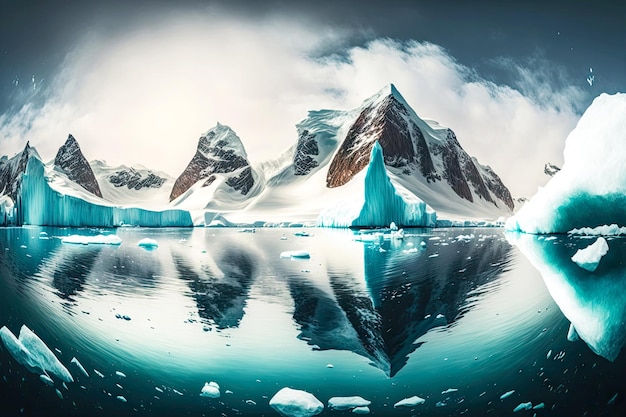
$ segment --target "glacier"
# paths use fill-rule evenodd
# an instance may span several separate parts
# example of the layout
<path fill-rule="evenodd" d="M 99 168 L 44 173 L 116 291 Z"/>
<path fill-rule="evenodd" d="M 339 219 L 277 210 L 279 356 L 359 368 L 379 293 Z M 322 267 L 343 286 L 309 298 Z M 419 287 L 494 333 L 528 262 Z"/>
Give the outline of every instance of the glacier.
<path fill-rule="evenodd" d="M 190 213 L 184 210 L 173 210 L 153 211 L 135 207 L 129 207 L 110 205 L 105 201 L 94 196 L 89 196 L 68 186 L 62 175 L 55 171 L 46 176 L 46 167 L 39 158 L 31 157 L 28 162 L 25 172 L 22 179 L 21 190 L 16 204 L 17 224 L 57 226 L 74 226 L 111 227 L 129 225 L 152 227 L 164 227 L 171 226 L 188 227 L 193 225 Z"/>
<path fill-rule="evenodd" d="M 317 225 L 324 227 L 382 227 L 393 223 L 408 227 L 434 227 L 436 223 L 436 212 L 424 202 L 400 186 L 394 186 L 389 177 L 385 166 L 382 147 L 377 141 L 372 148 L 363 184 L 363 193 L 350 200 L 344 199 L 334 205 L 323 210 L 317 220 Z M 353 180 L 357 180 L 356 176 Z"/>
<path fill-rule="evenodd" d="M 506 238 L 512 244 L 517 246 L 530 262 L 540 273 L 551 296 L 564 315 L 571 323 L 570 333 L 577 333 L 579 338 L 585 342 L 593 352 L 611 361 L 615 360 L 626 342 L 626 294 L 623 289 L 626 285 L 626 269 L 622 261 L 626 256 L 626 242 L 621 239 L 611 240 L 611 249 L 603 258 L 598 268 L 593 272 L 581 268 L 570 260 L 577 247 L 586 247 L 587 239 L 579 237 L 570 237 L 567 244 L 556 244 L 539 236 L 524 233 L 506 232 Z"/>
<path fill-rule="evenodd" d="M 626 117 L 626 93 L 617 93 L 612 95 L 602 94 L 597 97 L 581 117 L 576 127 L 567 137 L 564 150 L 564 164 L 562 169 L 554 175 L 545 187 L 540 189 L 513 217 L 509 218 L 505 225 L 505 229 L 537 234 L 554 233 L 565 233 L 576 228 L 614 224 L 626 226 L 626 212 L 623 208 L 626 204 Z"/>

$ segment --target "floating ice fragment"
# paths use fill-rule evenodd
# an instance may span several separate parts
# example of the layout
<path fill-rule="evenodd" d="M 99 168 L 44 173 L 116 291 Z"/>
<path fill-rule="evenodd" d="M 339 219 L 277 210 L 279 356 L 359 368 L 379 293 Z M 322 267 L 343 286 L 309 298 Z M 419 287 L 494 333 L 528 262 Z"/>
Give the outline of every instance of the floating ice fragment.
<path fill-rule="evenodd" d="M 233 391 L 229 390 L 226 390 L 225 393 L 225 394 L 229 395 L 227 394 L 233 394 Z"/>
<path fill-rule="evenodd" d="M 172 389 L 173 392 L 181 396 L 183 396 L 183 393 L 179 391 L 176 389 Z"/>
<path fill-rule="evenodd" d="M 446 390 L 441 392 L 442 395 L 448 394 L 453 392 L 457 392 L 459 390 L 455 388 L 450 388 Z"/>
<path fill-rule="evenodd" d="M 610 225 L 606 225 L 598 226 L 594 228 L 588 227 L 576 228 L 569 231 L 568 230 L 568 234 L 572 235 L 588 235 L 609 236 L 613 236 L 626 235 L 626 227 L 620 227 L 616 224 L 612 224 Z"/>
<path fill-rule="evenodd" d="M 58 359 L 43 341 L 31 330 L 25 324 L 20 328 L 19 339 L 4 325 L 0 330 L 0 338 L 9 352 L 17 362 L 23 365 L 30 371 L 36 373 L 51 373 L 62 381 L 69 382 L 74 382 L 73 377 L 67 369 Z"/>
<path fill-rule="evenodd" d="M 439 319 L 444 318 L 446 317 L 442 314 L 438 314 L 436 317 L 436 319 Z"/>
<path fill-rule="evenodd" d="M 439 256 L 439 253 L 436 253 L 429 255 L 429 258 L 434 258 Z"/>
<path fill-rule="evenodd" d="M 256 405 L 256 402 L 250 399 L 249 399 L 245 401 L 246 403 L 246 404 L 250 405 L 254 405 L 252 406 Z"/>
<path fill-rule="evenodd" d="M 608 253 L 609 249 L 607 242 L 603 237 L 599 237 L 594 243 L 583 249 L 579 249 L 571 258 L 578 266 L 591 272 L 596 270 L 602 257 Z"/>
<path fill-rule="evenodd" d="M 390 230 L 393 231 L 397 231 L 398 229 L 398 228 L 395 222 L 391 222 L 391 223 L 389 227 Z"/>
<path fill-rule="evenodd" d="M 312 394 L 302 390 L 298 390 L 285 387 L 280 390 L 273 396 L 268 404 L 282 415 L 288 417 L 311 417 L 320 413 L 323 411 L 324 405 Z"/>
<path fill-rule="evenodd" d="M 515 391 L 516 390 L 511 390 L 505 393 L 500 396 L 500 399 L 503 400 L 511 396 Z"/>
<path fill-rule="evenodd" d="M 58 397 L 62 400 L 64 399 L 63 395 L 59 389 L 56 389 L 56 393 Z"/>
<path fill-rule="evenodd" d="M 282 258 L 288 258 L 305 259 L 309 259 L 310 255 L 308 251 L 300 250 L 296 250 L 298 251 L 285 251 L 280 254 L 281 259 Z"/>
<path fill-rule="evenodd" d="M 54 384 L 53 380 L 47 375 L 45 374 L 41 374 L 39 378 L 43 382 L 47 385 L 49 386 L 53 386 Z"/>
<path fill-rule="evenodd" d="M 587 80 L 588 84 L 592 87 L 595 80 L 595 76 L 593 75 L 589 75 L 586 80 Z"/>
<path fill-rule="evenodd" d="M 440 401 L 436 403 L 436 407 L 443 407 L 447 405 L 447 403 L 442 401 Z"/>
<path fill-rule="evenodd" d="M 372 402 L 359 396 L 349 396 L 347 397 L 333 397 L 329 399 L 328 404 L 328 408 L 336 410 L 346 410 L 358 407 L 369 406 Z"/>
<path fill-rule="evenodd" d="M 124 396 L 120 395 L 116 397 L 118 400 L 124 403 L 128 402 L 127 401 L 127 400 Z"/>
<path fill-rule="evenodd" d="M 71 363 L 77 366 L 80 371 L 87 377 L 89 377 L 89 375 L 85 369 L 75 356 L 73 357 L 70 362 Z"/>
<path fill-rule="evenodd" d="M 543 402 L 541 403 L 540 403 L 532 407 L 533 410 L 543 409 L 545 408 L 545 404 Z"/>
<path fill-rule="evenodd" d="M 579 336 L 573 324 L 571 322 L 568 330 L 567 339 L 567 340 L 573 342 L 579 340 Z"/>
<path fill-rule="evenodd" d="M 126 376 L 123 372 L 119 371 L 116 371 L 115 373 L 118 377 L 125 378 Z"/>
<path fill-rule="evenodd" d="M 216 398 L 220 397 L 220 388 L 218 384 L 212 381 L 209 383 L 210 382 L 205 382 L 205 383 L 201 390 L 200 396 L 210 398 Z"/>
<path fill-rule="evenodd" d="M 529 410 L 532 408 L 532 404 L 531 402 L 527 402 L 525 403 L 521 403 L 516 407 L 515 407 L 513 411 L 516 412 L 524 410 Z"/>
<path fill-rule="evenodd" d="M 153 249 L 158 247 L 159 246 L 157 241 L 153 239 L 149 238 L 145 238 L 140 240 L 137 244 L 139 246 L 148 249 Z"/>
<path fill-rule="evenodd" d="M 155 385 L 155 390 L 161 393 L 165 392 L 162 390 L 164 389 L 159 388 L 161 387 L 156 387 Z"/>
<path fill-rule="evenodd" d="M 607 403 L 607 405 L 613 405 L 615 402 L 617 398 L 619 393 L 615 393 Z"/>
<path fill-rule="evenodd" d="M 352 410 L 352 413 L 357 414 L 369 414 L 370 412 L 370 411 L 369 407 L 365 406 L 359 406 L 361 407 L 357 407 Z"/>
<path fill-rule="evenodd" d="M 334 365 L 329 363 L 329 364 L 326 365 L 327 368 L 334 368 Z"/>
<path fill-rule="evenodd" d="M 414 396 L 406 398 L 405 398 L 394 404 L 394 408 L 405 407 L 411 407 L 423 404 L 425 403 L 425 399 L 418 396 Z"/>
<path fill-rule="evenodd" d="M 547 353 L 546 358 L 549 359 L 550 359 L 550 358 L 552 354 L 552 350 L 549 350 Z"/>
<path fill-rule="evenodd" d="M 295 236 L 304 237 L 308 237 L 312 236 L 312 235 L 305 231 L 299 231 L 294 233 Z"/>
<path fill-rule="evenodd" d="M 62 243 L 73 244 L 84 244 L 82 245 L 96 244 L 120 245 L 123 241 L 116 235 L 106 235 L 98 234 L 100 235 L 92 236 L 74 235 L 68 236 L 61 238 Z"/>

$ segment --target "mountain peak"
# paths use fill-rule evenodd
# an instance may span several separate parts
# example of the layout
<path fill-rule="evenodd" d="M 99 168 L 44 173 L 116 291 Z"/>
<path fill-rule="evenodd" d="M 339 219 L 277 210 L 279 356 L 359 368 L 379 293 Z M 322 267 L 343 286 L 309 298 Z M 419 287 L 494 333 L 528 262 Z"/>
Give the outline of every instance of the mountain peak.
<path fill-rule="evenodd" d="M 69 179 L 77 183 L 86 190 L 99 197 L 102 197 L 101 190 L 90 165 L 82 153 L 79 144 L 73 135 L 69 134 L 64 144 L 59 149 L 54 161 L 54 165 L 67 175 Z"/>

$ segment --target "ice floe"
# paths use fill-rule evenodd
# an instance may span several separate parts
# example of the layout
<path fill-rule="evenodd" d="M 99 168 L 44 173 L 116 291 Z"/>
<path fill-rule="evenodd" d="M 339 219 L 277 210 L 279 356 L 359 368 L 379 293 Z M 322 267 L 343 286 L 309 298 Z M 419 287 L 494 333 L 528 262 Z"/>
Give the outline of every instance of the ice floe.
<path fill-rule="evenodd" d="M 139 246 L 148 249 L 153 249 L 158 247 L 159 246 L 157 241 L 153 239 L 149 238 L 144 238 L 137 242 L 138 247 Z"/>
<path fill-rule="evenodd" d="M 620 227 L 616 224 L 612 224 L 610 225 L 604 225 L 598 226 L 594 228 L 588 227 L 576 228 L 569 231 L 568 234 L 578 235 L 603 236 L 615 236 L 626 235 L 626 227 Z"/>
<path fill-rule="evenodd" d="M 394 404 L 394 408 L 405 407 L 411 407 L 423 404 L 425 403 L 425 399 L 418 396 L 414 396 L 406 398 L 405 398 Z"/>
<path fill-rule="evenodd" d="M 209 382 L 205 382 L 205 383 L 201 390 L 200 396 L 210 398 L 216 398 L 220 397 L 220 389 L 219 385 L 215 382 L 211 381 L 209 384 Z"/>
<path fill-rule="evenodd" d="M 341 410 L 345 410 L 352 409 L 358 407 L 363 407 L 371 405 L 371 401 L 365 399 L 359 396 L 348 396 L 346 397 L 334 397 L 330 398 L 328 402 L 328 406 L 330 409 Z"/>
<path fill-rule="evenodd" d="M 100 234 L 94 236 L 76 235 L 72 235 L 61 238 L 61 243 L 72 244 L 84 244 L 82 245 L 95 244 L 119 245 L 123 242 L 118 236 L 113 234 L 105 235 Z"/>
<path fill-rule="evenodd" d="M 599 237 L 594 243 L 583 249 L 579 249 L 571 258 L 578 266 L 591 272 L 596 270 L 602 257 L 608 253 L 609 249 L 608 243 L 606 241 L 603 237 Z"/>
<path fill-rule="evenodd" d="M 303 250 L 296 250 L 294 251 L 285 251 L 280 254 L 281 259 L 282 258 L 288 258 L 305 259 L 309 259 L 311 254 L 307 251 Z"/>
<path fill-rule="evenodd" d="M 312 394 L 302 390 L 293 389 L 286 387 L 278 391 L 270 400 L 269 405 L 282 415 L 288 417 L 310 417 L 319 414 L 323 411 L 324 405 Z"/>

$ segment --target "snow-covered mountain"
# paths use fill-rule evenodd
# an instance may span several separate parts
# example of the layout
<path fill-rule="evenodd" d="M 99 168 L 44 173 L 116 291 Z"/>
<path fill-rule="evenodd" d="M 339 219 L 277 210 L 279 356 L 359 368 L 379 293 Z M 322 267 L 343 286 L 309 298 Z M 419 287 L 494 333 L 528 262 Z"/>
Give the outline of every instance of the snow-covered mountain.
<path fill-rule="evenodd" d="M 560 171 L 560 168 L 557 166 L 549 162 L 545 164 L 544 169 L 544 173 L 549 176 L 552 177 L 558 172 Z"/>
<path fill-rule="evenodd" d="M 21 186 L 22 178 L 29 160 L 34 155 L 39 156 L 36 150 L 30 146 L 29 141 L 27 143 L 22 151 L 9 159 L 7 156 L 3 156 L 0 160 L 0 194 L 9 197 L 14 203 L 17 199 L 19 190 Z"/>
<path fill-rule="evenodd" d="M 112 167 L 102 160 L 94 160 L 90 163 L 102 191 L 102 196 L 105 200 L 115 204 L 134 205 L 140 205 L 146 207 L 163 207 L 167 205 L 174 183 L 174 178 L 165 172 L 151 170 L 141 165 L 137 165 L 130 167 L 123 165 Z"/>
<path fill-rule="evenodd" d="M 102 197 L 102 195 L 98 182 L 90 165 L 84 156 L 75 138 L 69 133 L 67 140 L 59 149 L 54 161 L 54 166 L 66 174 L 68 178 L 96 196 Z"/>

